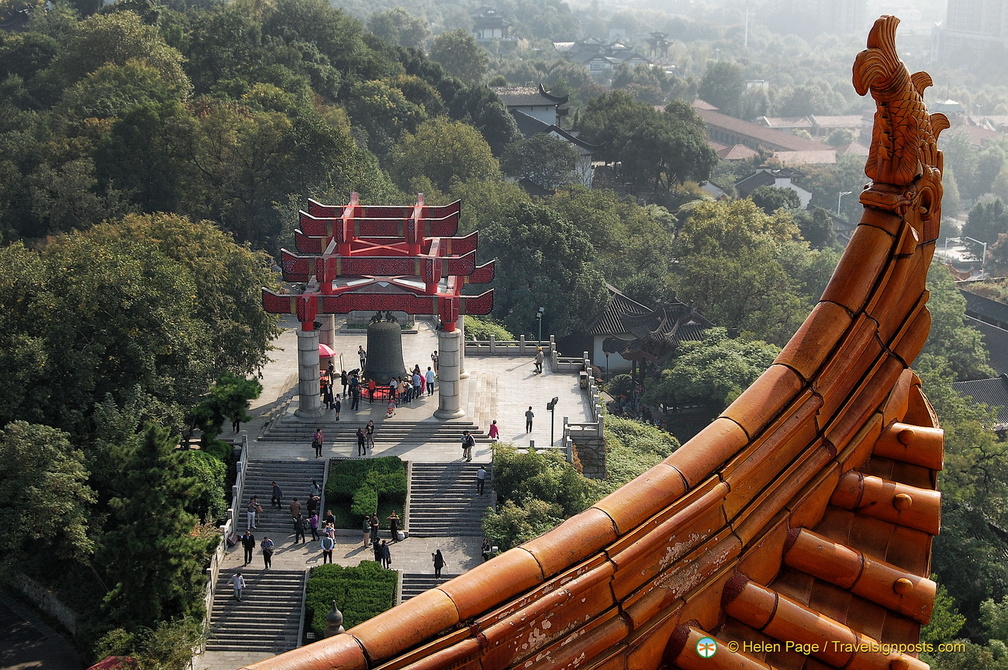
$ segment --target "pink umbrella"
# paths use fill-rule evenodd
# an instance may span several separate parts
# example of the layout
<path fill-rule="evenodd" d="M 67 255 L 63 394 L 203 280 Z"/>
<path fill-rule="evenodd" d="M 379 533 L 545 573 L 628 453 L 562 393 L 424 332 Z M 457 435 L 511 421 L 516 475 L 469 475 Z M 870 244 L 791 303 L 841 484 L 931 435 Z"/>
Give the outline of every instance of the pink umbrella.
<path fill-rule="evenodd" d="M 319 354 L 320 358 L 331 358 L 335 356 L 335 352 L 332 348 L 325 344 L 319 343 Z"/>

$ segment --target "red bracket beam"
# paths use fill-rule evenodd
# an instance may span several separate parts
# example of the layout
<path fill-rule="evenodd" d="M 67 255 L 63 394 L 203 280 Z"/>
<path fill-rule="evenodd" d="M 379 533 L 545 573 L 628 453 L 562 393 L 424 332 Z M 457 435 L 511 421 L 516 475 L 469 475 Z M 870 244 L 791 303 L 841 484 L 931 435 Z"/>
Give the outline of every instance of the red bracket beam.
<path fill-rule="evenodd" d="M 410 314 L 423 314 L 438 315 L 447 330 L 452 330 L 460 314 L 487 315 L 493 310 L 493 291 L 489 290 L 476 296 L 466 296 L 441 294 L 433 296 L 406 294 L 366 293 L 345 293 L 338 295 L 325 295 L 318 293 L 296 295 L 280 294 L 263 288 L 263 306 L 267 312 L 277 314 L 295 314 L 300 322 L 310 324 L 319 313 L 345 314 L 354 311 L 403 311 Z"/>
<path fill-rule="evenodd" d="M 364 276 L 379 277 L 416 276 L 426 283 L 439 283 L 442 277 L 449 275 L 469 275 L 477 271 L 475 250 L 462 256 L 441 258 L 419 256 L 357 256 L 343 257 L 299 256 L 283 249 L 281 253 L 284 281 L 307 282 L 314 275 L 322 285 L 342 276 Z M 494 265 L 492 261 L 480 268 Z"/>

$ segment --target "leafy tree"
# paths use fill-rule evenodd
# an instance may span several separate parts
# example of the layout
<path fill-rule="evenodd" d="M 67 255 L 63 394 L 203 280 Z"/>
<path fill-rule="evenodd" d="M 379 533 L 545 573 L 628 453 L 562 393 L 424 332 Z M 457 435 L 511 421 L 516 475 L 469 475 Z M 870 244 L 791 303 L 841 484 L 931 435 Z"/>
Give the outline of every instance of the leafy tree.
<path fill-rule="evenodd" d="M 96 14 L 81 22 L 79 29 L 65 49 L 58 63 L 59 68 L 71 82 L 77 81 L 108 63 L 123 66 L 134 59 L 145 63 L 157 70 L 163 80 L 181 90 L 186 90 L 190 87 L 189 80 L 182 67 L 182 54 L 167 44 L 154 26 L 145 25 L 137 14 L 129 11 L 120 11 L 107 14 Z"/>
<path fill-rule="evenodd" d="M 716 107 L 725 114 L 734 115 L 739 111 L 741 97 L 745 89 L 745 78 L 743 70 L 739 65 L 727 62 L 717 62 L 708 65 L 705 73 L 699 84 L 697 93 L 700 98 Z"/>
<path fill-rule="evenodd" d="M 384 41 L 404 47 L 422 49 L 431 34 L 427 24 L 421 19 L 413 16 L 399 6 L 389 10 L 372 14 L 367 23 L 369 30 Z"/>
<path fill-rule="evenodd" d="M 445 91 L 451 95 L 446 96 L 449 115 L 452 119 L 464 122 L 479 130 L 491 148 L 495 156 L 500 156 L 507 145 L 522 138 L 514 118 L 493 91 L 486 87 L 478 84 L 464 86 L 454 91 Z"/>
<path fill-rule="evenodd" d="M 176 617 L 197 617 L 202 609 L 203 561 L 219 540 L 217 536 L 206 538 L 194 532 L 198 524 L 197 517 L 185 511 L 184 506 L 190 481 L 183 477 L 182 461 L 167 430 L 151 426 L 129 445 L 114 497 L 110 501 L 114 523 L 102 539 L 99 558 L 112 585 L 103 605 L 111 621 L 131 626 L 147 626 Z"/>
<path fill-rule="evenodd" d="M 347 109 L 356 127 L 367 132 L 367 144 L 371 151 L 379 155 L 385 155 L 404 132 L 415 132 L 418 125 L 426 119 L 427 115 L 423 107 L 408 100 L 401 90 L 387 81 L 371 81 L 355 83 L 349 91 L 349 98 L 346 104 Z"/>
<path fill-rule="evenodd" d="M 991 376 L 993 372 L 987 363 L 988 355 L 979 331 L 965 323 L 965 300 L 959 292 L 948 267 L 934 262 L 928 271 L 928 287 L 930 294 L 928 306 L 932 319 L 930 333 L 923 352 L 940 356 L 947 361 L 956 380 L 974 379 Z"/>
<path fill-rule="evenodd" d="M 1001 234 L 1008 234 L 1008 209 L 1001 198 L 993 198 L 995 199 L 978 202 L 970 212 L 962 230 L 963 235 L 985 242 L 989 245 L 995 244 Z M 981 253 L 978 248 L 977 255 Z"/>
<path fill-rule="evenodd" d="M 467 83 L 477 83 L 485 76 L 489 62 L 489 55 L 476 41 L 472 34 L 461 28 L 441 34 L 434 38 L 430 51 L 430 58 L 442 65 L 449 74 Z"/>
<path fill-rule="evenodd" d="M 767 214 L 771 216 L 777 209 L 794 210 L 800 208 L 800 200 L 798 195 L 794 190 L 786 188 L 780 188 L 772 186 L 760 186 L 753 191 L 750 195 L 750 199 L 761 209 Z"/>
<path fill-rule="evenodd" d="M 726 407 L 757 379 L 772 363 L 780 349 L 765 342 L 728 338 L 724 328 L 715 328 L 707 331 L 702 341 L 681 343 L 672 367 L 663 370 L 657 382 L 649 383 L 643 397 L 644 402 L 655 405 L 662 404 L 669 407 L 691 404 L 697 404 L 722 409 Z"/>
<path fill-rule="evenodd" d="M 854 132 L 846 128 L 838 128 L 830 133 L 826 141 L 826 143 L 832 146 L 837 147 L 855 142 L 858 139 Z"/>
<path fill-rule="evenodd" d="M 25 565 L 36 561 L 40 555 L 89 556 L 95 547 L 89 535 L 91 507 L 95 501 L 95 493 L 87 484 L 88 475 L 82 452 L 72 446 L 67 434 L 57 429 L 15 420 L 0 431 L 0 461 L 3 473 L 0 477 L 0 529 L 7 547 L 0 558 L 0 575 L 9 576 Z"/>
<path fill-rule="evenodd" d="M 639 206 L 631 197 L 620 198 L 614 191 L 607 189 L 588 189 L 581 186 L 573 186 L 555 193 L 548 205 L 570 221 L 577 222 L 579 227 L 588 237 L 596 253 L 596 264 L 608 282 L 623 288 L 633 276 L 643 276 L 652 285 L 656 285 L 668 271 L 675 220 L 668 210 L 658 205 Z"/>
<path fill-rule="evenodd" d="M 813 249 L 832 249 L 837 247 L 836 233 L 830 213 L 818 206 L 792 213 L 799 228 L 801 237 L 809 243 Z"/>
<path fill-rule="evenodd" d="M 921 630 L 921 640 L 934 644 L 938 644 L 953 640 L 965 624 L 966 618 L 956 610 L 954 599 L 950 596 L 944 584 L 939 583 L 929 622 Z"/>
<path fill-rule="evenodd" d="M 789 270 L 796 260 L 811 260 L 815 254 L 794 241 L 798 231 L 789 214 L 779 211 L 770 217 L 748 200 L 730 202 L 702 202 L 692 209 L 673 245 L 676 262 L 672 267 L 675 277 L 674 282 L 681 300 L 692 305 L 713 322 L 739 332 L 752 333 L 751 337 L 782 345 L 794 332 L 819 296 L 803 291 L 803 282 Z"/>
<path fill-rule="evenodd" d="M 522 204 L 490 223 L 481 233 L 482 248 L 487 256 L 498 258 L 498 268 L 507 268 L 507 272 L 499 272 L 494 282 L 495 296 L 494 314 L 511 332 L 530 333 L 535 328 L 537 307 L 544 306 L 543 330 L 561 337 L 577 331 L 587 319 L 601 308 L 605 299 L 603 278 L 593 263 L 594 259 L 590 241 L 582 231 L 552 210 L 541 206 Z"/>
<path fill-rule="evenodd" d="M 578 179 L 574 171 L 578 155 L 570 143 L 548 134 L 540 133 L 529 138 L 520 140 L 508 146 L 502 158 L 501 164 L 504 172 L 510 176 L 528 181 L 545 190 L 555 190 Z"/>
<path fill-rule="evenodd" d="M 201 444 L 206 447 L 215 440 L 220 431 L 222 422 L 230 420 L 236 417 L 241 421 L 249 421 L 251 417 L 247 413 L 248 402 L 258 397 L 262 390 L 262 385 L 257 379 L 245 379 L 229 372 L 223 372 L 209 390 L 204 398 L 191 411 L 188 417 L 189 424 L 185 437 L 187 441 L 193 430 L 198 427 L 201 431 Z"/>
<path fill-rule="evenodd" d="M 426 176 L 436 188 L 443 192 L 448 192 L 455 181 L 462 182 L 495 178 L 499 177 L 499 168 L 490 148 L 478 131 L 464 123 L 451 121 L 443 118 L 435 118 L 422 123 L 415 134 L 407 132 L 393 149 L 389 158 L 389 171 L 403 191 L 413 191 L 410 182 L 418 176 Z"/>
<path fill-rule="evenodd" d="M 93 656 L 97 661 L 110 656 L 130 656 L 141 670 L 185 670 L 192 666 L 192 650 L 199 648 L 204 636 L 200 624 L 193 620 L 178 619 L 160 622 L 153 628 L 143 628 L 132 633 L 123 628 L 114 629 L 105 634 L 98 642 Z"/>
<path fill-rule="evenodd" d="M 689 179 L 701 181 L 707 178 L 716 161 L 716 155 L 707 142 L 703 123 L 685 103 L 672 102 L 661 112 L 646 104 L 638 102 L 621 91 L 594 99 L 589 103 L 578 125 L 585 139 L 600 146 L 599 158 L 611 162 L 620 162 L 623 181 L 633 192 L 662 190 L 667 193 L 675 185 Z"/>

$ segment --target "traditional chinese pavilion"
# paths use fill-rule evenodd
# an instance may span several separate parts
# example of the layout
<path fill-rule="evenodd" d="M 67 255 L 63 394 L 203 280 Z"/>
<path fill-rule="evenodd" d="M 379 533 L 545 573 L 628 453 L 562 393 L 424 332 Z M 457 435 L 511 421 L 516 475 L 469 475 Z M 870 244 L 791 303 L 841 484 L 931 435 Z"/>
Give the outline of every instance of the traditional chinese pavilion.
<path fill-rule="evenodd" d="M 441 418 L 454 418 L 463 415 L 458 384 L 462 367 L 462 315 L 490 313 L 493 303 L 492 289 L 474 296 L 461 293 L 466 283 L 488 283 L 494 278 L 494 262 L 476 265 L 477 232 L 457 238 L 461 201 L 442 206 L 427 206 L 421 193 L 413 206 L 368 206 L 360 204 L 357 193 L 353 193 L 347 206 L 327 205 L 309 199 L 308 210 L 299 212 L 299 228 L 294 232 L 297 253 L 282 249 L 282 270 L 285 281 L 304 283 L 305 288 L 300 293 L 279 293 L 263 288 L 263 304 L 266 311 L 278 314 L 296 314 L 301 324 L 299 331 L 300 416 L 311 418 L 322 412 L 318 391 L 320 328 L 332 343 L 332 315 L 361 311 L 401 311 L 413 315 L 436 315 L 440 318 L 439 343 L 439 408 L 436 415 Z M 317 320 L 328 315 L 327 323 Z"/>

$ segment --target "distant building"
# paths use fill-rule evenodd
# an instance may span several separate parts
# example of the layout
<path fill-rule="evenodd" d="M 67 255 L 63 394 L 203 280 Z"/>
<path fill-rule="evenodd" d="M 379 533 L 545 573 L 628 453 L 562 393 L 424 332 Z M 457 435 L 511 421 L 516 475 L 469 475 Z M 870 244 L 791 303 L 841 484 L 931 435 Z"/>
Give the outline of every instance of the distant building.
<path fill-rule="evenodd" d="M 875 17 L 868 14 L 868 0 L 777 0 L 778 15 L 786 19 L 792 31 L 804 37 L 815 37 L 824 33 L 835 34 L 863 33 Z"/>
<path fill-rule="evenodd" d="M 622 63 L 632 67 L 643 64 L 650 64 L 650 60 L 620 41 L 605 43 L 595 38 L 590 37 L 573 42 L 553 42 L 554 48 L 562 57 L 585 66 L 592 74 L 605 74 L 617 69 Z"/>
<path fill-rule="evenodd" d="M 760 167 L 753 173 L 735 184 L 735 188 L 740 198 L 747 198 L 758 188 L 762 186 L 769 186 L 791 190 L 798 195 L 801 208 L 807 208 L 813 194 L 798 184 L 798 180 L 805 176 L 799 171 L 788 168 L 779 168 Z"/>
<path fill-rule="evenodd" d="M 966 323 L 980 331 L 989 354 L 989 364 L 1000 374 L 1008 373 L 1008 305 L 973 293 L 964 289 L 960 289 L 960 294 L 966 299 Z"/>
<path fill-rule="evenodd" d="M 680 342 L 702 339 L 703 333 L 714 325 L 690 307 L 674 299 L 670 304 L 651 308 L 631 299 L 612 286 L 607 284 L 609 300 L 604 311 L 589 324 L 588 333 L 593 342 L 591 359 L 599 366 L 606 365 L 607 373 L 625 372 L 646 362 L 657 364 L 675 352 Z"/>
<path fill-rule="evenodd" d="M 579 183 L 591 189 L 593 174 L 593 152 L 597 151 L 598 147 L 582 140 L 574 133 L 560 127 L 560 122 L 568 114 L 568 96 L 552 96 L 541 83 L 538 88 L 532 87 L 493 87 L 492 89 L 515 119 L 520 132 L 526 138 L 545 133 L 569 143 L 579 155 L 575 168 Z"/>
<path fill-rule="evenodd" d="M 933 50 L 936 60 L 960 64 L 981 58 L 991 46 L 1008 47 L 1008 0 L 948 0 L 946 20 L 935 32 Z"/>
<path fill-rule="evenodd" d="M 952 386 L 954 390 L 963 396 L 970 399 L 975 403 L 984 404 L 992 408 L 998 408 L 994 426 L 990 428 L 1003 438 L 1008 431 L 1008 374 L 1001 374 L 1000 377 L 959 382 L 953 382 Z"/>
<path fill-rule="evenodd" d="M 509 31 L 511 24 L 493 8 L 484 6 L 472 12 L 471 17 L 473 25 L 472 33 L 477 42 L 487 42 L 495 40 L 504 40 L 509 39 Z"/>
<path fill-rule="evenodd" d="M 722 114 L 708 103 L 698 100 L 693 103 L 693 110 L 704 120 L 710 142 L 725 147 L 745 146 L 755 152 L 762 150 L 769 152 L 782 163 L 786 165 L 819 164 L 836 164 L 836 150 L 828 145 L 815 141 Z"/>
<path fill-rule="evenodd" d="M 559 126 L 563 118 L 568 114 L 569 110 L 566 106 L 569 101 L 569 96 L 556 96 L 549 94 L 541 83 L 538 87 L 491 87 L 492 91 L 497 95 L 508 110 L 512 112 L 520 112 L 546 124 Z"/>

